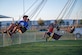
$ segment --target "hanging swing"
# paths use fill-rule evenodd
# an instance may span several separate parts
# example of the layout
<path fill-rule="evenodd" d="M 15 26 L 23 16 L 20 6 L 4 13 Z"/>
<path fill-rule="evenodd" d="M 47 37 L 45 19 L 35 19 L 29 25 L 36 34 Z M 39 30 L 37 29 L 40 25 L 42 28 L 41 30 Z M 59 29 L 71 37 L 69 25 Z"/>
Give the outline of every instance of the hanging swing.
<path fill-rule="evenodd" d="M 31 11 L 28 14 L 29 15 L 29 19 L 36 18 L 39 14 L 42 9 L 44 6 L 46 4 L 47 0 L 43 0 L 41 2 L 39 2 L 39 4 L 36 6 L 36 2 L 38 2 L 37 0 L 31 6 L 29 9 L 26 10 L 26 12 L 25 11 L 23 15 L 28 12 L 29 10 L 33 10 Z M 32 7 L 35 5 L 35 7 L 33 8 Z M 35 8 L 35 9 L 34 9 Z M 33 11 L 33 12 L 32 11 Z M 29 14 L 30 14 L 30 15 Z M 30 25 L 30 24 L 29 25 Z"/>
<path fill-rule="evenodd" d="M 29 15 L 29 18 L 32 19 L 35 16 L 35 14 L 39 14 L 44 5 L 44 6 L 47 0 L 41 0 L 37 6 L 35 5 L 37 0 L 32 5 L 30 8 L 26 10 L 26 12 L 24 13 L 23 16 L 25 15 L 26 18 L 26 15 L 24 14 L 27 13 L 30 9 L 33 10 L 30 12 L 32 14 Z M 13 33 L 19 32 L 22 34 L 23 33 L 26 32 L 26 28 L 24 26 L 20 27 L 20 29 L 18 29 Z M 19 23 L 18 23 L 20 21 L 21 18 L 18 19 L 18 22 L 15 23 L 16 26 L 15 28 L 17 28 L 19 26 Z M 9 35 L 9 37 L 11 37 L 10 31 L 7 32 L 4 32 L 4 33 L 7 33 Z M 35 9 L 32 8 L 32 6 L 34 6 L 35 5 L 35 7 L 34 7 Z M 25 25 L 25 26 L 28 26 L 28 25 Z M 32 11 L 34 11 L 32 12 Z M 32 8 L 32 9 L 31 8 Z M 22 16 L 21 17 L 22 17 Z M 20 30 L 21 29 L 21 30 Z"/>
<path fill-rule="evenodd" d="M 68 0 L 63 9 L 62 10 L 57 18 L 57 21 L 58 19 L 61 16 L 61 20 L 58 23 L 60 23 L 61 20 L 62 20 L 63 17 L 65 16 L 65 14 L 67 14 L 67 15 L 71 13 L 70 11 L 72 11 L 76 2 L 76 0 L 72 1 L 71 0 Z M 46 35 L 48 35 L 48 36 L 46 36 L 46 41 L 50 41 L 52 38 L 56 40 L 60 39 L 61 36 L 63 36 L 54 32 L 54 33 L 51 34 L 48 33 Z M 75 29 L 75 26 L 72 26 L 71 29 L 69 30 L 69 33 L 73 33 Z M 59 26 L 56 27 L 57 31 L 59 31 L 60 29 Z M 68 11 L 68 9 L 70 10 Z M 68 13 L 66 13 L 68 11 Z M 67 31 L 68 32 L 68 30 Z M 71 8 L 70 8 L 71 7 Z M 70 8 L 70 9 L 69 8 Z"/>
<path fill-rule="evenodd" d="M 31 5 L 31 7 L 28 8 L 25 13 L 25 11 L 23 15 L 29 11 L 30 9 L 32 10 L 31 12 L 29 12 L 30 15 L 29 15 L 29 19 L 32 19 L 36 15 L 37 18 L 37 15 L 39 14 L 45 4 L 46 4 L 47 0 L 43 0 L 38 4 L 38 6 L 35 6 L 34 8 L 32 8 L 36 4 L 37 0 Z M 20 30 L 17 31 L 22 32 Z M 20 18 L 19 18 L 20 21 Z M 23 32 L 24 33 L 25 31 Z M 32 11 L 34 11 L 32 12 Z M 35 9 L 34 9 L 35 8 Z M 23 30 L 23 29 L 22 29 Z"/>

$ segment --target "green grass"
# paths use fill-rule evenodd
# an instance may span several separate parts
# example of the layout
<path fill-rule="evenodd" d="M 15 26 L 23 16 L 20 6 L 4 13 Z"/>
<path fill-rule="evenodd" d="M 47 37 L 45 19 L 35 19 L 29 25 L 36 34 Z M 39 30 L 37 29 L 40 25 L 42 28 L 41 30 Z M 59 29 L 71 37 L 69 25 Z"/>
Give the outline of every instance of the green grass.
<path fill-rule="evenodd" d="M 82 55 L 82 40 L 60 40 L 56 41 L 44 42 L 35 42 L 31 43 L 19 44 L 5 47 L 0 47 L 0 55 Z"/>

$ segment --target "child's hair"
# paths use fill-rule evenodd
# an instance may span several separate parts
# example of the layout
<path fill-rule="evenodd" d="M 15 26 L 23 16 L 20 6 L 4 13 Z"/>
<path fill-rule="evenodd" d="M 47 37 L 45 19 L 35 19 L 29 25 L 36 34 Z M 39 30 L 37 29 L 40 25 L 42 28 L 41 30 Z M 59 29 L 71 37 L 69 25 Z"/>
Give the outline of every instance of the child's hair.
<path fill-rule="evenodd" d="M 25 17 L 29 17 L 26 15 L 24 15 L 23 18 Z"/>

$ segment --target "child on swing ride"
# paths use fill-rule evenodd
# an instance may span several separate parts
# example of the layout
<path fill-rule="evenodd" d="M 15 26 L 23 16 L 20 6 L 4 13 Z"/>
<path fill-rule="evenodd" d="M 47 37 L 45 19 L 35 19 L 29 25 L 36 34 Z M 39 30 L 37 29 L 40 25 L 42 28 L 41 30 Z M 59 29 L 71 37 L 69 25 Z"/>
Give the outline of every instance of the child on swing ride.
<path fill-rule="evenodd" d="M 23 18 L 23 20 L 22 20 L 17 23 L 12 23 L 7 29 L 3 31 L 3 33 L 7 33 L 11 38 L 12 34 L 13 34 L 17 31 L 21 33 L 24 33 L 28 28 L 28 24 L 29 20 L 27 15 L 24 15 Z"/>
<path fill-rule="evenodd" d="M 48 31 L 46 33 L 45 31 L 44 38 L 46 34 L 50 36 L 51 36 L 51 35 L 54 31 L 56 27 L 58 31 L 59 30 L 56 19 L 55 21 L 52 21 L 50 25 L 48 27 Z"/>
<path fill-rule="evenodd" d="M 56 40 L 57 40 L 63 35 L 55 33 L 56 29 L 58 32 L 60 29 L 58 25 L 56 19 L 54 22 L 49 25 L 48 30 L 49 31 L 45 32 L 44 37 L 47 37 L 45 36 L 47 33 L 48 36 L 54 38 Z M 70 33 L 73 33 L 75 29 L 75 26 L 70 26 L 72 27 L 68 27 L 64 29 L 63 30 Z"/>

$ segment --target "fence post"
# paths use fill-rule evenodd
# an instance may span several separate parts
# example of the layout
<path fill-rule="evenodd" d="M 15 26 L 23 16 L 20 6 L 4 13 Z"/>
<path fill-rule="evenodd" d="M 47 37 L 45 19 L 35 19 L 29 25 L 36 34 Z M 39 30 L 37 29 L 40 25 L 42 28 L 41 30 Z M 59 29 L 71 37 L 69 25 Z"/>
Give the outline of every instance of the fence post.
<path fill-rule="evenodd" d="M 34 40 L 36 43 L 36 32 L 32 32 L 34 33 Z"/>
<path fill-rule="evenodd" d="M 21 44 L 21 35 L 18 34 L 19 38 L 19 44 Z"/>
<path fill-rule="evenodd" d="M 5 44 L 5 34 L 2 34 L 3 40 L 3 45 L 2 45 L 4 48 Z"/>

